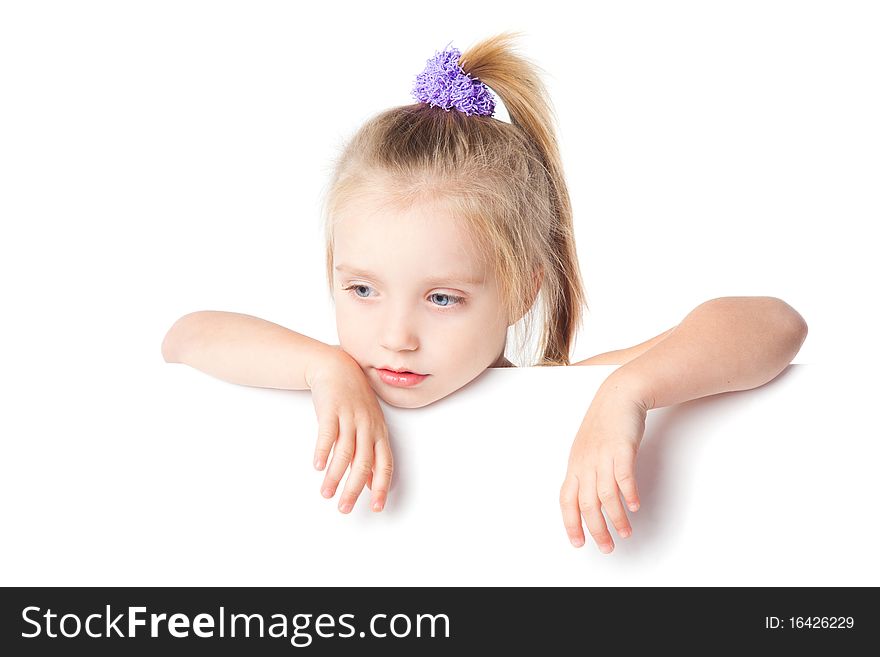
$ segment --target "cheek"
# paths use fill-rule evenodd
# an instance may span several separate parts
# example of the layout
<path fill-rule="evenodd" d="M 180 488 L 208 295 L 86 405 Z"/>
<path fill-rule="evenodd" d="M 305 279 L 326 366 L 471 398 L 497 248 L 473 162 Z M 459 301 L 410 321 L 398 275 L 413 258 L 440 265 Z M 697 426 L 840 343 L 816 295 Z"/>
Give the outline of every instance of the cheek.
<path fill-rule="evenodd" d="M 438 331 L 432 332 L 435 343 L 448 350 L 458 360 L 466 360 L 481 354 L 496 342 L 495 331 L 485 323 L 479 322 L 465 322 L 461 323 L 447 322 Z"/>
<path fill-rule="evenodd" d="M 370 349 L 377 339 L 373 324 L 373 320 L 369 313 L 365 313 L 349 300 L 342 299 L 337 301 L 336 310 L 336 322 L 337 332 L 340 343 L 346 351 L 353 355 Z"/>
<path fill-rule="evenodd" d="M 344 300 L 338 300 L 336 307 L 336 325 L 339 338 L 344 347 L 347 342 L 356 341 L 359 334 L 357 327 L 358 324 L 355 316 Z"/>
<path fill-rule="evenodd" d="M 359 321 L 359 315 L 351 300 L 343 296 L 337 296 L 335 306 L 337 326 L 350 328 Z"/>

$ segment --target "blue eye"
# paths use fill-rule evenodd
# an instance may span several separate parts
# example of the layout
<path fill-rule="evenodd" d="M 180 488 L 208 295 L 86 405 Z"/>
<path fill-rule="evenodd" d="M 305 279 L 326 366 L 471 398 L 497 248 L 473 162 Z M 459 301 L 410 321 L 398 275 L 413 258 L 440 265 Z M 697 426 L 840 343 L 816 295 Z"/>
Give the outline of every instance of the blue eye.
<path fill-rule="evenodd" d="M 448 294 L 438 293 L 434 293 L 429 297 L 437 297 L 446 301 L 443 303 L 435 303 L 434 305 L 439 308 L 448 308 L 463 305 L 466 300 L 462 297 Z M 356 284 L 348 287 L 342 288 L 346 291 L 353 291 L 354 297 L 361 299 L 369 298 L 369 292 L 372 288 L 369 286 L 361 284 Z M 359 294 L 357 290 L 367 290 L 368 292 L 364 295 Z"/>
<path fill-rule="evenodd" d="M 448 302 L 441 304 L 436 304 L 442 307 L 448 307 L 451 305 L 458 305 L 463 303 L 463 298 L 457 296 L 439 293 L 431 294 L 432 297 L 438 297 L 445 298 Z"/>
<path fill-rule="evenodd" d="M 367 289 L 371 289 L 367 286 L 363 285 L 355 285 L 345 289 L 349 290 L 354 289 L 356 289 L 355 290 L 363 288 Z M 356 296 L 360 298 L 367 298 L 360 295 L 355 292 Z"/>

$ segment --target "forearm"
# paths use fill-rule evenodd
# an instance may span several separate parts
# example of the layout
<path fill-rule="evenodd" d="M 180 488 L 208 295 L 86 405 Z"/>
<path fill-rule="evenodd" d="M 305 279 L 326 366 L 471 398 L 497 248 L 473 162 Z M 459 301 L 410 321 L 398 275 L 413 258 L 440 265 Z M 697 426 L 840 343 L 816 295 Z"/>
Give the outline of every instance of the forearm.
<path fill-rule="evenodd" d="M 282 326 L 256 317 L 238 313 L 215 311 L 199 311 L 181 317 L 169 330 L 162 344 L 162 353 L 167 362 L 184 363 L 213 376 L 235 384 L 278 389 L 301 390 L 310 388 L 309 379 L 316 362 L 330 354 L 337 352 L 337 348 L 295 332 Z"/>
<path fill-rule="evenodd" d="M 784 370 L 798 352 L 807 335 L 807 326 L 801 315 L 782 300 L 771 297 L 724 297 L 706 302 L 695 309 L 661 342 L 616 370 L 609 378 L 608 386 L 625 386 L 631 389 L 648 409 L 663 407 L 718 393 L 755 388 L 769 382 Z"/>

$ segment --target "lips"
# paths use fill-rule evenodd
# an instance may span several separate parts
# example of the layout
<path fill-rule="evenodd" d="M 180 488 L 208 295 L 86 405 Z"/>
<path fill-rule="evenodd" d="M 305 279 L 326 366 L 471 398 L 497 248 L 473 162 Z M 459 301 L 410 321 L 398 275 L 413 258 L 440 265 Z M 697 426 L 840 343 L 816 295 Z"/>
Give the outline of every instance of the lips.
<path fill-rule="evenodd" d="M 422 374 L 411 370 L 397 368 L 389 366 L 383 366 L 376 369 L 381 369 L 397 374 L 415 374 L 421 376 L 426 376 Z"/>
<path fill-rule="evenodd" d="M 408 388 L 418 385 L 428 378 L 428 375 L 389 369 L 385 368 L 380 368 L 376 370 L 379 378 L 382 382 L 393 387 Z"/>

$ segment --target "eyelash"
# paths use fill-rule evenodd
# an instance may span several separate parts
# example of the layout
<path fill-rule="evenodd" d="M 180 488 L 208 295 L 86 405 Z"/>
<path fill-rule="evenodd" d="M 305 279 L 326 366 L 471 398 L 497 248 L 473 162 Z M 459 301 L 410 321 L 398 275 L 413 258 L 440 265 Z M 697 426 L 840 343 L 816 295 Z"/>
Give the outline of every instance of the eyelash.
<path fill-rule="evenodd" d="M 465 298 L 458 296 L 449 294 L 435 293 L 430 296 L 442 296 L 446 297 L 454 302 L 445 306 L 441 306 L 434 304 L 438 309 L 445 310 L 455 307 L 462 306 L 465 304 Z M 343 290 L 348 291 L 354 290 L 356 288 L 365 288 L 372 289 L 370 286 L 362 284 L 354 284 L 348 287 L 344 287 Z M 354 298 L 362 300 L 368 297 L 361 297 L 352 292 L 351 294 Z"/>

